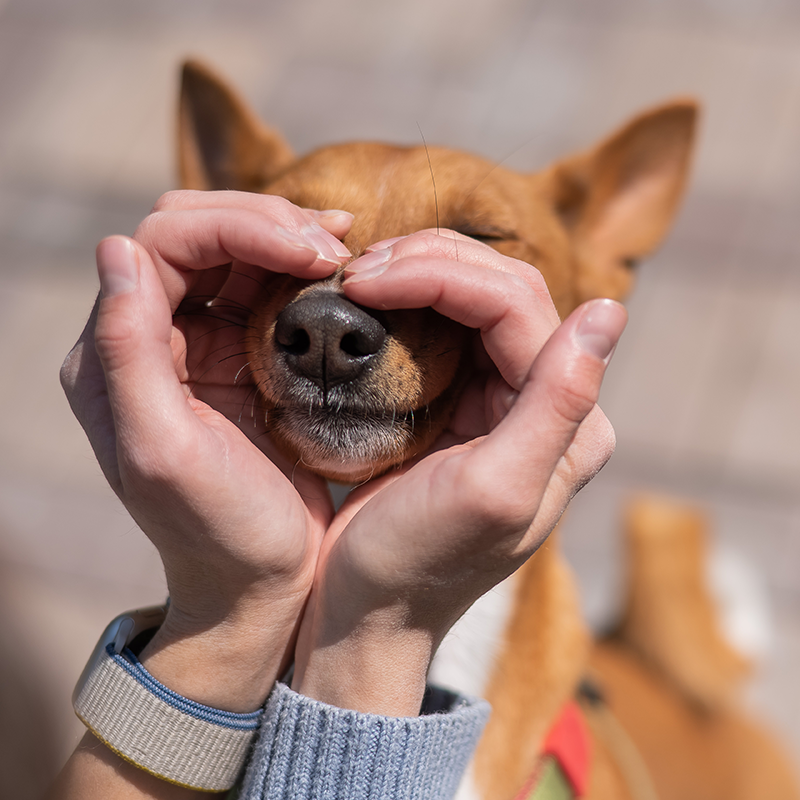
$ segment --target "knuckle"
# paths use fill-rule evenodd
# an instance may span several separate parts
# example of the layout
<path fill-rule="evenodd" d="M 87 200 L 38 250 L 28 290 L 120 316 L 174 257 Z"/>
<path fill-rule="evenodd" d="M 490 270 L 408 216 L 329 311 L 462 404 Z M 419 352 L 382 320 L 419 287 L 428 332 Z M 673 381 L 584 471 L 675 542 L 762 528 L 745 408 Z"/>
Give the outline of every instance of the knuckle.
<path fill-rule="evenodd" d="M 574 441 L 562 458 L 556 471 L 565 486 L 570 496 L 573 496 L 596 476 L 612 456 L 616 445 L 616 436 L 612 425 L 599 408 L 595 407 L 580 429 Z"/>
<path fill-rule="evenodd" d="M 482 527 L 500 536 L 512 529 L 526 528 L 530 523 L 530 514 L 523 497 L 509 491 L 509 483 L 504 475 L 493 472 L 489 473 L 471 459 L 466 459 L 461 472 L 459 483 L 463 490 L 461 494 L 464 505 L 464 512 Z"/>
<path fill-rule="evenodd" d="M 133 320 L 121 315 L 114 319 L 113 325 L 108 324 L 107 318 L 101 314 L 94 332 L 94 344 L 98 355 L 103 363 L 107 364 L 112 360 L 116 361 L 131 350 L 132 337 L 136 335 L 136 326 Z"/>
<path fill-rule="evenodd" d="M 507 282 L 507 290 L 509 294 L 516 298 L 515 304 L 525 304 L 536 298 L 536 293 L 535 289 L 528 280 L 516 272 L 501 273 Z"/>
<path fill-rule="evenodd" d="M 127 493 L 143 496 L 158 494 L 174 484 L 183 464 L 190 463 L 182 454 L 182 447 L 164 437 L 159 436 L 141 440 L 120 448 L 119 459 L 120 472 Z"/>
<path fill-rule="evenodd" d="M 543 274 L 535 267 L 523 262 L 517 262 L 517 267 L 513 272 L 525 286 L 527 290 L 528 295 L 543 308 L 548 310 L 552 310 L 554 315 L 557 320 L 549 288 Z"/>
<path fill-rule="evenodd" d="M 411 251 L 417 253 L 431 255 L 449 255 L 453 250 L 453 245 L 452 241 L 443 237 L 432 230 L 423 230 L 410 235 L 400 243 L 403 249 L 407 248 Z"/>
<path fill-rule="evenodd" d="M 521 265 L 518 273 L 523 281 L 532 289 L 538 293 L 543 292 L 549 292 L 545 279 L 541 271 L 534 266 L 521 262 L 517 262 Z"/>
<path fill-rule="evenodd" d="M 566 383 L 557 389 L 552 396 L 551 401 L 558 416 L 573 424 L 578 424 L 582 422 L 594 407 L 595 399 L 585 388 L 575 383 Z"/>
<path fill-rule="evenodd" d="M 552 361 L 545 365 L 548 374 L 545 379 L 549 387 L 548 395 L 553 409 L 557 417 L 576 425 L 582 423 L 595 409 L 604 370 L 593 360 L 580 357 L 566 359 L 559 363 Z M 603 414 L 598 410 L 595 414 Z"/>
<path fill-rule="evenodd" d="M 280 224 L 300 228 L 316 223 L 311 215 L 285 198 L 275 195 L 263 195 L 259 194 L 253 196 L 253 202 L 252 211 L 260 215 L 269 217 Z"/>
<path fill-rule="evenodd" d="M 191 190 L 178 190 L 172 190 L 165 193 L 158 199 L 151 209 L 150 214 L 154 214 L 165 211 L 172 210 L 186 206 L 190 198 L 197 193 Z"/>
<path fill-rule="evenodd" d="M 276 195 L 259 195 L 261 202 L 266 204 L 274 210 L 283 212 L 289 214 L 295 214 L 304 218 L 308 215 L 301 209 L 286 198 Z"/>
<path fill-rule="evenodd" d="M 600 470 L 611 457 L 615 451 L 616 445 L 616 433 L 611 423 L 599 407 L 595 408 L 586 422 L 587 432 L 592 438 L 593 445 L 591 449 L 595 473 Z"/>
<path fill-rule="evenodd" d="M 139 223 L 132 238 L 146 246 L 148 242 L 155 240 L 155 235 L 158 229 L 161 225 L 164 217 L 169 212 L 167 208 L 156 209 L 155 206 L 153 211 Z"/>
<path fill-rule="evenodd" d="M 67 396 L 70 397 L 74 391 L 77 381 L 80 363 L 79 346 L 77 345 L 70 350 L 65 358 L 59 370 L 59 378 L 61 387 Z"/>

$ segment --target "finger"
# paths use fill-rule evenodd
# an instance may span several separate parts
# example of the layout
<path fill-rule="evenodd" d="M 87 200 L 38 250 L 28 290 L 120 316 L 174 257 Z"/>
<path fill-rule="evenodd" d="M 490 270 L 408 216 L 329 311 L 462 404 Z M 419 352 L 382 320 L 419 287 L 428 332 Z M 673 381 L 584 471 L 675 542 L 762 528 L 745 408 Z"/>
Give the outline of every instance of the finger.
<path fill-rule="evenodd" d="M 319 211 L 299 208 L 284 198 L 278 196 L 236 191 L 204 191 L 179 190 L 163 194 L 151 211 L 151 215 L 165 212 L 199 210 L 231 210 L 258 213 L 271 220 L 288 231 L 298 234 L 318 249 L 323 257 L 335 257 L 338 262 L 351 255 L 345 246 L 338 239 L 339 233 L 346 234 L 352 225 L 353 215 L 338 209 Z"/>
<path fill-rule="evenodd" d="M 87 323 L 78 340 L 67 356 L 60 370 L 60 381 L 71 408 L 86 434 L 102 469 L 112 487 L 119 485 L 119 475 L 116 462 L 116 436 L 103 368 L 94 345 L 95 328 L 99 301 L 98 297 Z"/>
<path fill-rule="evenodd" d="M 354 216 L 348 212 L 338 209 L 315 210 L 296 206 L 284 198 L 274 195 L 235 191 L 210 191 L 176 190 L 163 194 L 153 207 L 151 213 L 167 211 L 227 208 L 258 211 L 274 219 L 289 230 L 299 230 L 311 223 L 316 222 L 337 238 L 343 237 L 350 230 Z"/>
<path fill-rule="evenodd" d="M 503 255 L 488 245 L 450 229 L 426 229 L 407 236 L 397 237 L 370 245 L 365 252 L 368 254 L 387 249 L 391 251 L 393 260 L 414 256 L 426 256 L 444 258 L 497 270 L 505 271 L 525 277 L 531 272 L 536 273 L 536 269 L 529 264 Z M 345 268 L 346 272 L 354 275 L 367 269 L 363 257 L 354 261 Z"/>
<path fill-rule="evenodd" d="M 529 275 L 524 278 L 506 271 L 445 259 L 415 256 L 393 261 L 390 256 L 385 269 L 366 278 L 367 273 L 358 273 L 344 282 L 344 290 L 351 300 L 365 306 L 382 309 L 431 307 L 440 313 L 468 327 L 480 329 L 486 351 L 507 382 L 518 391 L 522 387 L 534 358 L 559 323 L 558 316 L 541 275 L 527 264 Z M 374 253 L 359 260 L 364 260 L 378 254 Z M 496 259 L 504 258 L 494 253 Z"/>
<path fill-rule="evenodd" d="M 439 236 L 445 239 L 456 242 L 456 248 L 459 242 L 464 242 L 486 247 L 473 238 L 452 230 L 443 228 L 432 228 L 430 229 L 423 229 L 413 234 L 394 237 L 376 242 L 365 249 L 365 253 L 369 253 L 381 249 L 388 248 L 401 241 L 407 239 L 412 240 L 430 235 L 431 236 Z"/>
<path fill-rule="evenodd" d="M 234 191 L 210 191 L 176 190 L 162 195 L 153 207 L 151 213 L 182 210 L 217 209 L 225 208 L 255 211 L 266 215 L 273 219 L 288 230 L 300 232 L 306 229 L 313 229 L 316 223 L 337 240 L 342 239 L 350 230 L 354 217 L 348 212 L 338 209 L 318 210 L 298 207 L 284 198 L 273 195 Z M 343 257 L 351 256 L 341 244 L 321 234 L 332 248 Z"/>
<path fill-rule="evenodd" d="M 193 272 L 216 267 L 237 260 L 275 272 L 288 273 L 304 278 L 315 279 L 330 275 L 350 254 L 342 243 L 315 222 L 289 229 L 258 210 L 226 207 L 159 211 L 150 215 L 141 223 L 134 236 L 150 254 L 162 278 L 173 309 L 186 293 L 194 279 Z"/>
<path fill-rule="evenodd" d="M 497 492 L 515 508 L 522 524 L 534 516 L 548 490 L 555 496 L 548 499 L 548 509 L 564 507 L 570 498 L 602 465 L 610 455 L 607 422 L 595 405 L 606 368 L 628 316 L 621 305 L 610 300 L 595 300 L 580 306 L 552 335 L 534 362 L 525 385 L 506 416 L 493 432 L 478 443 L 469 455 L 470 470 L 490 485 L 485 492 Z M 567 457 L 572 463 L 571 468 L 562 471 L 558 482 L 554 486 L 550 478 Z M 589 424 L 586 433 L 579 439 L 576 435 L 585 419 Z"/>
<path fill-rule="evenodd" d="M 127 237 L 114 236 L 101 242 L 97 249 L 97 260 L 101 286 L 95 330 L 95 347 L 103 368 L 118 444 L 118 458 L 129 454 L 152 463 L 168 463 L 174 452 L 174 444 L 192 441 L 186 430 L 193 420 L 186 394 L 176 375 L 171 347 L 172 317 L 168 301 L 153 264 L 145 250 Z"/>
<path fill-rule="evenodd" d="M 340 240 L 344 238 L 350 230 L 354 219 L 354 215 L 348 212 L 337 209 L 331 209 L 319 211 L 312 209 L 302 209 L 314 219 L 327 231 Z"/>

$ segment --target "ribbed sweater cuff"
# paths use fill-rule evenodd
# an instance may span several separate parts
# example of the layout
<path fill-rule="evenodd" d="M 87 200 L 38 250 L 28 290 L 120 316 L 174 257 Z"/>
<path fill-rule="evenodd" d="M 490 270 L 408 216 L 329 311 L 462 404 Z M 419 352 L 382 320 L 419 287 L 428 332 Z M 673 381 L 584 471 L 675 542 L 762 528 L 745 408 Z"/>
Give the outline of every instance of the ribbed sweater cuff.
<path fill-rule="evenodd" d="M 241 800 L 442 800 L 453 796 L 489 715 L 489 706 L 483 701 L 459 698 L 448 712 L 409 718 L 384 717 L 341 709 L 301 696 L 279 682 L 268 699 L 257 744 L 252 755 L 240 796 Z"/>

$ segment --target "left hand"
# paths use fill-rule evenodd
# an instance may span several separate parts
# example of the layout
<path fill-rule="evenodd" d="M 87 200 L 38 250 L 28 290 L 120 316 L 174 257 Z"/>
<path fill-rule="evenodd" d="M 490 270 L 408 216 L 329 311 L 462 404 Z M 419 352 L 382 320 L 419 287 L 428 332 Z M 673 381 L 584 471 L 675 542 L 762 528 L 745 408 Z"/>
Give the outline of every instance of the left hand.
<path fill-rule="evenodd" d="M 240 422 L 241 406 L 254 390 L 252 383 L 234 381 L 231 355 L 240 355 L 240 329 L 219 318 L 217 306 L 205 309 L 205 301 L 222 290 L 228 305 L 246 304 L 253 282 L 240 277 L 264 269 L 314 279 L 331 273 L 344 257 L 342 244 L 314 223 L 321 214 L 304 211 L 281 199 L 234 193 L 181 193 L 168 194 L 139 228 L 133 240 L 118 236 L 102 241 L 96 253 L 102 290 L 87 327 L 62 366 L 62 381 L 71 406 L 85 430 L 110 485 L 157 548 L 165 567 L 171 602 L 167 620 L 141 658 L 155 676 L 192 699 L 229 710 L 248 711 L 262 704 L 274 681 L 291 661 L 293 636 L 312 583 L 319 545 L 333 512 L 324 480 L 297 469 L 290 480 L 256 445 L 269 452 L 269 442 L 255 421 Z M 202 305 L 204 313 L 174 316 L 177 309 Z M 239 280 L 229 287 L 232 273 Z"/>
<path fill-rule="evenodd" d="M 606 365 L 627 318 L 617 302 L 598 300 L 583 305 L 561 325 L 541 275 L 529 265 L 503 257 L 480 243 L 424 233 L 393 241 L 390 260 L 370 273 L 357 271 L 367 258 L 346 267 L 345 291 L 352 300 L 374 308 L 429 307 L 481 332 L 483 370 L 478 371 L 464 393 L 450 427 L 431 453 L 352 492 L 326 532 L 311 598 L 302 623 L 296 655 L 295 689 L 336 705 L 377 713 L 414 716 L 418 711 L 429 661 L 447 630 L 478 597 L 512 573 L 537 549 L 552 530 L 572 496 L 602 467 L 614 449 L 613 429 L 595 404 Z"/>

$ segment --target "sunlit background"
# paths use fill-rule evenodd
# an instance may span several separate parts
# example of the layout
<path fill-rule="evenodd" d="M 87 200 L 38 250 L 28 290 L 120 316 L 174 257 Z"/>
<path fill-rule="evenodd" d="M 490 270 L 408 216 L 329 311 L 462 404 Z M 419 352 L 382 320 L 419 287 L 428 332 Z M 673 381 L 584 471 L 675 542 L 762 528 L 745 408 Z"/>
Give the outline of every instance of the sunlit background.
<path fill-rule="evenodd" d="M 704 118 L 694 177 L 677 226 L 662 251 L 645 265 L 630 307 L 631 322 L 604 389 L 603 405 L 618 433 L 618 452 L 604 472 L 574 502 L 565 539 L 583 584 L 588 618 L 601 625 L 614 613 L 621 562 L 616 540 L 625 499 L 634 489 L 654 489 L 699 502 L 709 510 L 718 543 L 747 565 L 771 601 L 770 625 L 760 633 L 771 644 L 747 699 L 800 752 L 800 696 L 795 681 L 800 657 L 800 356 L 800 4 L 793 0 L 417 0 L 403 3 L 380 0 L 138 0 L 0 0 L 0 549 L 6 565 L 2 585 L 4 646 L 25 654 L 51 705 L 62 759 L 81 734 L 68 702 L 71 688 L 103 626 L 120 611 L 164 598 L 159 558 L 110 493 L 57 384 L 58 366 L 82 327 L 97 288 L 92 251 L 102 235 L 132 232 L 160 193 L 175 186 L 173 148 L 178 66 L 185 55 L 201 56 L 227 74 L 300 152 L 331 141 L 370 138 L 417 144 L 422 130 L 428 142 L 469 149 L 518 169 L 533 169 L 594 141 L 640 109 L 676 95 L 694 95 L 703 102 Z"/>

